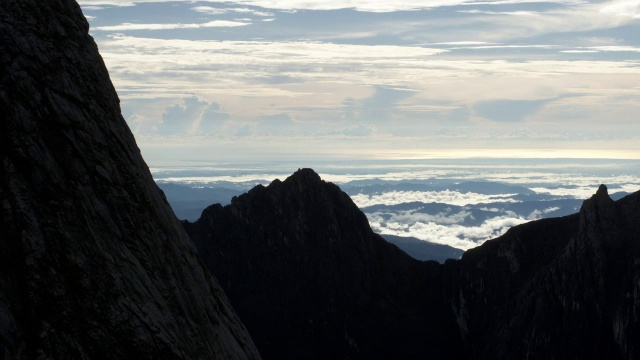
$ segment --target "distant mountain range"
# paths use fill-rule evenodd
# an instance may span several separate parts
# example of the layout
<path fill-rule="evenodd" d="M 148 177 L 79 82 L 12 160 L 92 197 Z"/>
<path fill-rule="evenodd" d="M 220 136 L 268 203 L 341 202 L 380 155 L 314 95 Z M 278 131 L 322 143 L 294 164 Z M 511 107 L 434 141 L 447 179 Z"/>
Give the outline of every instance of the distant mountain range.
<path fill-rule="evenodd" d="M 448 259 L 459 259 L 465 251 L 457 249 L 450 246 L 433 243 L 409 237 L 402 237 L 391 235 L 382 235 L 383 239 L 397 246 L 402 250 L 415 259 L 424 261 L 433 260 L 443 263 Z"/>

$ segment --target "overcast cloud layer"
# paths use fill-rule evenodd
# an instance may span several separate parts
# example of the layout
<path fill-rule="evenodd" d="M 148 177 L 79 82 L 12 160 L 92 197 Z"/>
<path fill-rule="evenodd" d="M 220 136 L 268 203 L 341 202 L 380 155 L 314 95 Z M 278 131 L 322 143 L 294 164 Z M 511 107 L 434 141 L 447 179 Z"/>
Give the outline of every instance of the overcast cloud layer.
<path fill-rule="evenodd" d="M 421 158 L 486 156 L 491 157 L 553 157 L 640 158 L 640 36 L 640 1 L 515 1 L 416 0 L 394 1 L 305 1 L 245 0 L 227 1 L 79 0 L 122 101 L 123 112 L 137 138 L 147 161 L 152 165 L 181 164 L 185 161 L 301 160 L 321 158 Z"/>

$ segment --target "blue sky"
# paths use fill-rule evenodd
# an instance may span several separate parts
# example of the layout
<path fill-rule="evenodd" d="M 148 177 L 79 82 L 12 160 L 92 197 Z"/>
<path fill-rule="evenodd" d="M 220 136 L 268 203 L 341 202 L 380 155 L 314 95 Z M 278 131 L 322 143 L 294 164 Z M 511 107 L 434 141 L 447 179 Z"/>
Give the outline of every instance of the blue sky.
<path fill-rule="evenodd" d="M 237 162 L 263 160 L 311 161 L 315 159 L 404 159 L 474 157 L 533 157 L 640 158 L 640 1 L 472 1 L 456 0 L 342 1 L 244 0 L 223 2 L 193 1 L 79 0 L 120 97 L 123 112 L 149 165 L 155 166 L 220 161 Z"/>

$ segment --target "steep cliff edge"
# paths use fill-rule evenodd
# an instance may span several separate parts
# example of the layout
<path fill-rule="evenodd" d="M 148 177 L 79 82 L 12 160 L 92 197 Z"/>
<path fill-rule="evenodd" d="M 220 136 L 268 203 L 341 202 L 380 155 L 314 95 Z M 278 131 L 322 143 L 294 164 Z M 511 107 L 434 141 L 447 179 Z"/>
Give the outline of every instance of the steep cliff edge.
<path fill-rule="evenodd" d="M 252 341 L 215 280 L 202 265 L 193 246 L 154 182 L 120 113 L 119 101 L 93 39 L 88 34 L 88 25 L 76 2 L 71 0 L 0 1 L 0 358 L 105 359 L 197 359 L 214 358 L 237 359 L 259 358 Z"/>
<path fill-rule="evenodd" d="M 446 263 L 448 278 L 444 280 L 450 287 L 450 295 L 456 318 L 472 358 L 481 359 L 497 358 L 560 359 L 640 359 L 640 235 L 640 193 L 636 193 L 615 202 L 610 199 L 604 184 L 591 199 L 585 201 L 579 214 L 562 218 L 543 220 L 515 227 L 502 236 L 464 254 L 461 261 Z"/>
<path fill-rule="evenodd" d="M 431 355 L 435 358 L 454 358 L 461 355 L 457 350 L 462 348 L 453 320 L 440 311 L 444 306 L 437 262 L 420 262 L 410 257 L 372 232 L 365 216 L 344 192 L 333 184 L 324 182 L 311 169 L 302 169 L 283 181 L 275 180 L 267 187 L 259 186 L 233 200 L 229 206 L 213 205 L 204 211 L 201 218 L 193 224 L 184 221 L 185 227 L 197 246 L 205 262 L 216 275 L 251 334 L 265 359 L 416 359 Z"/>

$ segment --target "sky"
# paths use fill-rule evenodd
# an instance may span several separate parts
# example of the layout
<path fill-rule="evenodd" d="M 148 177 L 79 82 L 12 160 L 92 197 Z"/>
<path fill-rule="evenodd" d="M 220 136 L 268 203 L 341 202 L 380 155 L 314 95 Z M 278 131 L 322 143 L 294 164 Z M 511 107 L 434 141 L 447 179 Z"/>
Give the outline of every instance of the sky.
<path fill-rule="evenodd" d="M 485 157 L 492 158 L 597 158 L 640 159 L 640 0 L 606 1 L 554 0 L 540 1 L 518 0 L 399 0 L 395 1 L 363 0 L 239 0 L 233 1 L 79 0 L 119 95 L 123 113 L 150 167 L 204 164 L 213 162 L 292 161 L 305 165 L 315 160 L 369 160 Z"/>

